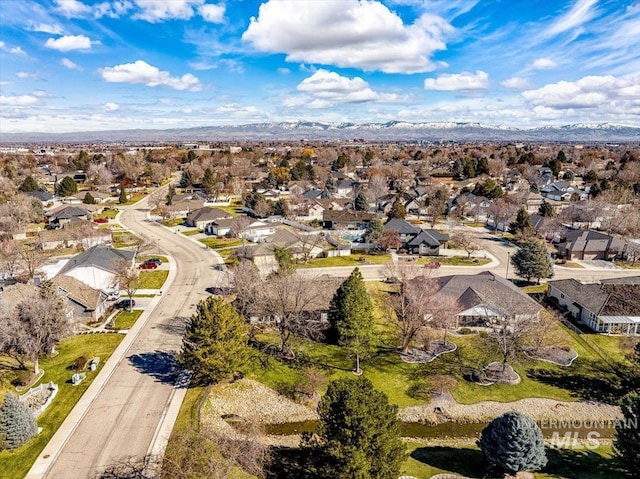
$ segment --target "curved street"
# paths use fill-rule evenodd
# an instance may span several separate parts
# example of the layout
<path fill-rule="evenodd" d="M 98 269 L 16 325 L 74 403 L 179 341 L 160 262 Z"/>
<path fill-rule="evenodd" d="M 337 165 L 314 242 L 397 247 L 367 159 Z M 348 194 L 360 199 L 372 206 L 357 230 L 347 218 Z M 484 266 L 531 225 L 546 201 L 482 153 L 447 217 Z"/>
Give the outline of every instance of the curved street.
<path fill-rule="evenodd" d="M 213 265 L 221 260 L 214 252 L 183 236 L 175 234 L 158 224 L 147 220 L 148 198 L 122 211 L 120 220 L 123 225 L 145 238 L 155 248 L 159 246 L 162 253 L 170 255 L 171 271 L 162 295 L 154 299 L 105 365 L 97 377 L 40 455 L 28 474 L 27 478 L 89 478 L 104 467 L 129 458 L 141 459 L 148 454 L 157 455 L 161 453 L 173 425 L 184 391 L 174 387 L 171 354 L 180 348 L 185 319 L 192 313 L 196 304 L 207 295 L 205 289 L 215 283 L 223 273 L 214 270 Z"/>

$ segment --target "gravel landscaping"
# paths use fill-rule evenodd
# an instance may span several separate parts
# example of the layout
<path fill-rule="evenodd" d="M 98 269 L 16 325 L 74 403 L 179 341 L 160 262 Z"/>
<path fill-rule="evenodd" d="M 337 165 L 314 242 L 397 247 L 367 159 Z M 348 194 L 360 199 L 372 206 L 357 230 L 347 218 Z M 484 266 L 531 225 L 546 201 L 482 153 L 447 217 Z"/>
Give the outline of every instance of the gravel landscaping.
<path fill-rule="evenodd" d="M 578 356 L 578 353 L 574 350 L 567 347 L 557 346 L 551 346 L 544 348 L 542 348 L 532 353 L 528 354 L 531 358 L 548 362 L 565 367 L 569 367 Z"/>
<path fill-rule="evenodd" d="M 430 362 L 437 358 L 440 355 L 455 351 L 457 348 L 456 344 L 449 341 L 445 343 L 439 340 L 430 343 L 428 349 L 411 348 L 406 352 L 401 352 L 400 354 L 402 361 L 409 363 L 425 363 Z"/>

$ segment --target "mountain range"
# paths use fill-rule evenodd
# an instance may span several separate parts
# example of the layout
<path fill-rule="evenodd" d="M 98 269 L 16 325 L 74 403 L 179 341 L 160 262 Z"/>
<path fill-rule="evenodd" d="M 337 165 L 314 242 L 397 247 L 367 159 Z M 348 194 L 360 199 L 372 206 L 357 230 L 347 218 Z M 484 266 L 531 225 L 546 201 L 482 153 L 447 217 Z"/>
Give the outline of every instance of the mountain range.
<path fill-rule="evenodd" d="M 547 126 L 530 129 L 522 129 L 505 126 L 493 126 L 476 123 L 449 122 L 435 123 L 416 123 L 397 121 L 361 124 L 347 123 L 328 123 L 298 121 L 294 122 L 261 123 L 190 128 L 117 130 L 56 133 L 37 132 L 29 133 L 0 133 L 0 143 L 80 143 L 84 144 L 132 142 L 140 143 L 175 142 L 185 143 L 192 142 L 207 143 L 241 141 L 285 141 L 300 140 L 321 141 L 326 140 L 361 141 L 424 141 L 428 142 L 443 141 L 474 141 L 595 142 L 640 143 L 640 127 L 616 125 L 607 123 L 597 124 L 575 124 L 560 126 Z"/>

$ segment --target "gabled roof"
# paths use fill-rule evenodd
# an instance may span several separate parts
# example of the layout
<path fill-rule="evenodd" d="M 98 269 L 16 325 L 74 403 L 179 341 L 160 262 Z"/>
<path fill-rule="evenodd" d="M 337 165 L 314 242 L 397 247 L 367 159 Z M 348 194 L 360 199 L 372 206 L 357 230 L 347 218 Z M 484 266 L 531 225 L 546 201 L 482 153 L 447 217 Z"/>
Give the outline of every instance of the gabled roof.
<path fill-rule="evenodd" d="M 73 277 L 64 275 L 59 275 L 54 278 L 52 282 L 56 286 L 71 300 L 79 304 L 88 310 L 95 310 L 99 303 L 105 300 L 106 296 L 102 291 L 92 288 Z"/>
<path fill-rule="evenodd" d="M 225 218 L 229 218 L 232 216 L 222 209 L 209 207 L 203 207 L 194 210 L 190 212 L 186 218 L 188 222 L 189 221 L 195 222 L 200 221 L 213 221 L 219 219 Z"/>
<path fill-rule="evenodd" d="M 375 218 L 376 214 L 372 212 L 351 210 L 323 210 L 323 221 L 341 222 L 362 221 L 369 221 Z"/>
<path fill-rule="evenodd" d="M 555 280 L 548 281 L 548 284 L 564 294 L 574 302 L 594 313 L 598 313 L 607 301 L 608 294 L 602 290 L 601 285 L 596 283 L 584 284 L 572 278 L 569 279 Z"/>
<path fill-rule="evenodd" d="M 62 275 L 78 267 L 96 267 L 113 272 L 116 267 L 119 260 L 124 260 L 131 263 L 135 255 L 135 252 L 126 250 L 118 249 L 108 246 L 100 245 L 96 245 L 77 255 L 70 259 L 57 274 Z"/>
<path fill-rule="evenodd" d="M 28 196 L 39 199 L 41 202 L 45 203 L 53 200 L 54 199 L 53 195 L 46 191 L 42 191 L 38 190 L 39 191 L 28 192 L 24 193 Z"/>
<path fill-rule="evenodd" d="M 77 218 L 90 215 L 87 209 L 75 206 L 66 206 L 52 214 L 51 214 L 50 218 L 59 220 L 64 219 L 70 219 Z"/>
<path fill-rule="evenodd" d="M 551 285 L 566 295 L 579 305 L 598 315 L 615 316 L 640 316 L 640 277 L 633 277 L 629 278 L 618 278 L 611 280 L 604 280 L 600 283 L 594 283 L 584 284 L 572 279 L 549 281 Z"/>
<path fill-rule="evenodd" d="M 421 230 L 419 234 L 408 242 L 408 246 L 418 246 L 422 244 L 426 244 L 431 247 L 436 247 L 440 246 L 440 242 L 435 238 L 426 230 Z"/>
<path fill-rule="evenodd" d="M 566 232 L 566 249 L 573 252 L 581 251 L 586 252 L 595 252 L 611 250 L 616 251 L 621 251 L 624 246 L 624 241 L 606 234 L 591 230 L 571 230 Z"/>
<path fill-rule="evenodd" d="M 444 295 L 454 298 L 462 303 L 465 310 L 481 304 L 507 313 L 536 315 L 543 309 L 538 303 L 522 292 L 512 283 L 489 271 L 485 271 L 474 275 L 454 275 L 435 278 L 438 285 L 438 295 Z"/>
<path fill-rule="evenodd" d="M 416 227 L 405 220 L 400 218 L 393 218 L 388 221 L 384 226 L 384 230 L 394 230 L 401 234 L 407 235 L 410 234 L 417 234 L 420 232 L 420 228 Z"/>

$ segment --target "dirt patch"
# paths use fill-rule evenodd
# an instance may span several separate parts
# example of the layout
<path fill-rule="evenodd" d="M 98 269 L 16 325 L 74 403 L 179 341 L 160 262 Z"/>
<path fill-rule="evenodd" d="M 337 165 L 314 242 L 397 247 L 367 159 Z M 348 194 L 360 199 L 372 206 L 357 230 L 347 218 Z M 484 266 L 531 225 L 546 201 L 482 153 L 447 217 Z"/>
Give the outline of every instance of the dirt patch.
<path fill-rule="evenodd" d="M 578 353 L 574 350 L 567 347 L 559 346 L 550 346 L 548 347 L 542 348 L 534 352 L 528 353 L 530 358 L 549 362 L 560 366 L 569 367 L 578 356 Z"/>
<path fill-rule="evenodd" d="M 412 348 L 405 352 L 400 353 L 401 358 L 404 362 L 411 363 L 425 363 L 430 362 L 437 358 L 440 355 L 455 351 L 457 347 L 455 343 L 448 341 L 444 343 L 438 340 L 430 343 L 427 348 L 423 349 L 416 348 Z"/>

